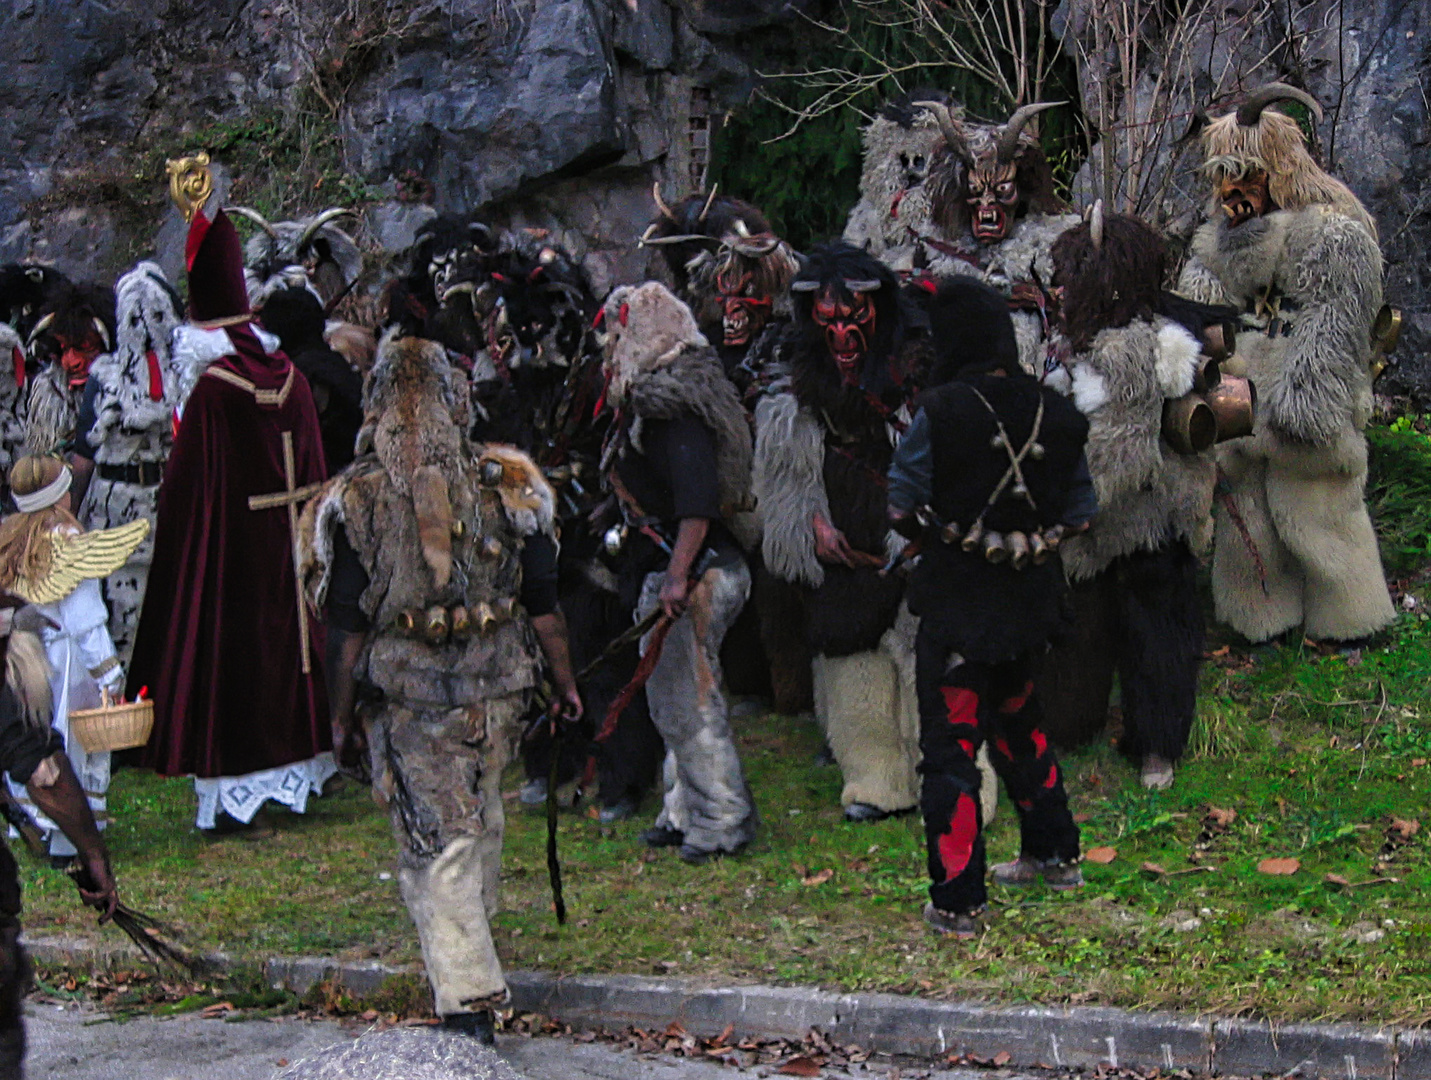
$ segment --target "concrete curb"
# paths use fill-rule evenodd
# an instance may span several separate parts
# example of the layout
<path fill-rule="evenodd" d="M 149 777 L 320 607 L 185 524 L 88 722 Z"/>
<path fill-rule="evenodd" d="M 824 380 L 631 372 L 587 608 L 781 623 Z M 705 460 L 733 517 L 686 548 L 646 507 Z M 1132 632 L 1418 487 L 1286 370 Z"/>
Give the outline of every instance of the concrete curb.
<path fill-rule="evenodd" d="M 507 972 L 514 1008 L 550 1016 L 576 1028 L 662 1028 L 677 1020 L 692 1034 L 712 1037 L 732 1025 L 736 1034 L 801 1039 L 814 1027 L 840 1043 L 853 1043 L 875 1051 L 927 1059 L 959 1054 L 988 1059 L 1006 1051 L 1013 1066 L 1184 1068 L 1201 1074 L 1298 1076 L 1308 1080 L 1431 1080 L 1431 1031 L 1349 1024 L 1294 1024 L 1142 1012 L 1102 1007 L 1005 1007 L 876 993 L 840 994 L 811 989 L 752 985 L 718 985 L 706 980 L 618 975 L 558 976 L 538 971 Z M 358 999 L 375 993 L 391 978 L 419 973 L 420 965 L 399 966 L 316 957 L 269 958 L 262 966 L 267 983 L 300 994 L 330 979 Z M 101 970 L 135 962 L 139 955 L 129 947 L 97 948 L 87 942 L 39 938 L 25 942 L 37 964 Z M 238 966 L 231 957 L 211 957 L 219 971 Z"/>

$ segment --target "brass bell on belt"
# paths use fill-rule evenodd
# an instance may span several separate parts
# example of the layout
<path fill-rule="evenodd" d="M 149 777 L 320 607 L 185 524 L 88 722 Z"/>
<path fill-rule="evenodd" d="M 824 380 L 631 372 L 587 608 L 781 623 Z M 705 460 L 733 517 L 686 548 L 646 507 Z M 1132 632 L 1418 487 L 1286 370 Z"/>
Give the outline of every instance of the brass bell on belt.
<path fill-rule="evenodd" d="M 425 640 L 434 645 L 442 644 L 447 639 L 449 628 L 448 611 L 440 605 L 435 605 L 427 610 L 424 617 L 423 634 Z"/>
<path fill-rule="evenodd" d="M 996 531 L 990 530 L 983 537 L 983 553 L 986 560 L 993 564 L 1000 564 L 1008 560 L 1009 554 L 1002 535 Z"/>
<path fill-rule="evenodd" d="M 970 553 L 974 552 L 979 546 L 984 534 L 984 527 L 982 521 L 976 521 L 970 528 L 961 542 L 961 546 L 964 551 Z"/>
<path fill-rule="evenodd" d="M 1005 545 L 1007 549 L 1010 563 L 1015 570 L 1022 569 L 1029 561 L 1031 552 L 1029 538 L 1024 532 L 1015 531 L 1008 534 Z"/>
<path fill-rule="evenodd" d="M 1253 433 L 1256 403 L 1256 393 L 1254 384 L 1246 378 L 1226 375 L 1207 394 L 1206 399 L 1216 423 L 1216 441 L 1220 442 L 1249 435 Z"/>
<path fill-rule="evenodd" d="M 453 640 L 464 641 L 470 637 L 472 629 L 470 614 L 465 606 L 459 605 L 452 608 L 450 614 L 450 633 Z"/>

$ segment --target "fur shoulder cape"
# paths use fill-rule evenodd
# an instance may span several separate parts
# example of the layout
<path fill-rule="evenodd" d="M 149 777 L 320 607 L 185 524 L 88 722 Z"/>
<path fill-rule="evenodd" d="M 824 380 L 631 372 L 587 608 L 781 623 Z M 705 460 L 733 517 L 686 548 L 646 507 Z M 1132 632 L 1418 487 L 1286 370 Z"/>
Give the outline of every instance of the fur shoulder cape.
<path fill-rule="evenodd" d="M 1199 346 L 1189 333 L 1172 321 L 1161 317 L 1099 332 L 1089 350 L 1072 358 L 1074 402 L 1091 422 L 1085 451 L 1100 506 L 1090 531 L 1067 541 L 1062 549 L 1065 568 L 1074 580 L 1088 579 L 1103 571 L 1117 557 L 1140 550 L 1153 550 L 1170 541 L 1183 540 L 1197 552 L 1210 540 L 1215 467 L 1209 455 L 1178 455 L 1161 437 L 1163 400 L 1190 390 Z"/>
<path fill-rule="evenodd" d="M 733 384 L 729 381 L 714 349 L 709 346 L 686 344 L 663 366 L 635 374 L 626 392 L 626 402 L 638 418 L 644 420 L 672 419 L 687 413 L 695 415 L 715 436 L 721 507 L 726 516 L 751 508 L 751 477 L 752 443 L 749 425 Z M 639 449 L 639 430 L 633 430 L 633 444 Z"/>

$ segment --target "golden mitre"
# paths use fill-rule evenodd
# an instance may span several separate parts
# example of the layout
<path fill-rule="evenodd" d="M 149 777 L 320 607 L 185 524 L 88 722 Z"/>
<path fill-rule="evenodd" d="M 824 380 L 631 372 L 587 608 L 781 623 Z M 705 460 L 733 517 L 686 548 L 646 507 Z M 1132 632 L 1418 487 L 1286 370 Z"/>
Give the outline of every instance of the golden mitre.
<path fill-rule="evenodd" d="M 203 207 L 211 195 L 214 187 L 209 154 L 203 150 L 193 155 L 167 160 L 167 167 L 171 198 L 187 222 L 192 222 L 195 216 Z"/>

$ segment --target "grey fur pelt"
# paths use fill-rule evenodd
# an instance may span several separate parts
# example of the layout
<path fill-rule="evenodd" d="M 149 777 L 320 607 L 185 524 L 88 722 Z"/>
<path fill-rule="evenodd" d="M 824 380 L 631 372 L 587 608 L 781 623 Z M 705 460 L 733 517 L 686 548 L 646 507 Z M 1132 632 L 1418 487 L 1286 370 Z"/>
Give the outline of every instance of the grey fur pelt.
<path fill-rule="evenodd" d="M 1089 350 L 1071 358 L 1075 402 L 1091 421 L 1086 453 L 1100 508 L 1089 531 L 1066 542 L 1062 549 L 1065 569 L 1073 580 L 1087 580 L 1104 570 L 1117 557 L 1137 551 L 1152 551 L 1172 540 L 1184 539 L 1195 552 L 1203 549 L 1210 538 L 1215 466 L 1209 455 L 1178 455 L 1161 437 L 1163 401 L 1189 389 L 1199 346 L 1182 328 L 1161 317 L 1153 322 L 1138 320 L 1125 327 L 1101 331 Z"/>
<path fill-rule="evenodd" d="M 481 1045 L 475 1038 L 459 1033 L 407 1027 L 367 1033 L 352 1041 L 347 1040 L 286 1067 L 275 1074 L 273 1080 L 523 1080 L 491 1047 Z"/>
<path fill-rule="evenodd" d="M 863 247 L 896 270 L 913 269 L 913 256 L 916 245 L 908 230 L 927 234 L 932 227 L 933 215 L 929 186 L 923 182 L 944 138 L 932 113 L 921 109 L 908 128 L 885 116 L 878 116 L 862 130 L 863 158 L 859 201 L 851 212 L 842 238 L 856 246 Z M 893 202 L 899 196 L 897 209 Z"/>
<path fill-rule="evenodd" d="M 50 667 L 43 644 L 37 635 L 28 631 L 15 630 L 10 634 L 6 657 L 5 683 L 14 693 L 20 705 L 23 719 L 28 726 L 48 730 L 53 720 L 53 700 L 50 679 Z"/>
<path fill-rule="evenodd" d="M 1195 299 L 1214 292 L 1209 277 L 1218 282 L 1223 298 L 1240 307 L 1254 301 L 1273 285 L 1298 306 L 1289 315 L 1291 334 L 1271 339 L 1256 331 L 1239 334 L 1238 351 L 1248 362 L 1247 372 L 1257 386 L 1259 416 L 1278 436 L 1302 444 L 1325 445 L 1334 442 L 1349 423 L 1359 430 L 1370 416 L 1369 331 L 1381 302 L 1382 262 L 1377 242 L 1362 224 L 1325 206 L 1315 206 L 1299 211 L 1278 211 L 1230 230 L 1224 220 L 1203 225 L 1193 240 L 1193 258 L 1180 285 Z"/>
<path fill-rule="evenodd" d="M 823 478 L 824 430 L 811 413 L 800 406 L 793 393 L 785 392 L 764 397 L 755 408 L 756 438 L 754 465 L 754 489 L 763 522 L 762 552 L 766 568 L 779 579 L 818 588 L 824 583 L 826 573 L 816 557 L 812 515 L 818 512 L 829 521 L 830 511 Z"/>
<path fill-rule="evenodd" d="M 714 350 L 707 345 L 687 345 L 666 365 L 634 375 L 627 391 L 627 399 L 636 416 L 648 420 L 673 418 L 691 412 L 713 433 L 716 441 L 718 477 L 722 507 L 734 509 L 747 507 L 750 501 L 752 449 L 749 425 L 739 399 Z M 633 434 L 633 443 L 640 437 Z"/>
<path fill-rule="evenodd" d="M 24 352 L 23 343 L 17 333 L 6 323 L 0 321 L 0 470 L 6 474 L 24 445 L 27 409 L 27 396 L 23 385 L 17 385 L 7 363 L 17 348 Z"/>
<path fill-rule="evenodd" d="M 25 437 L 25 449 L 27 453 L 40 455 L 57 454 L 74 436 L 78 410 L 78 394 L 70 390 L 65 372 L 59 362 L 55 361 L 37 375 L 29 384 Z"/>

